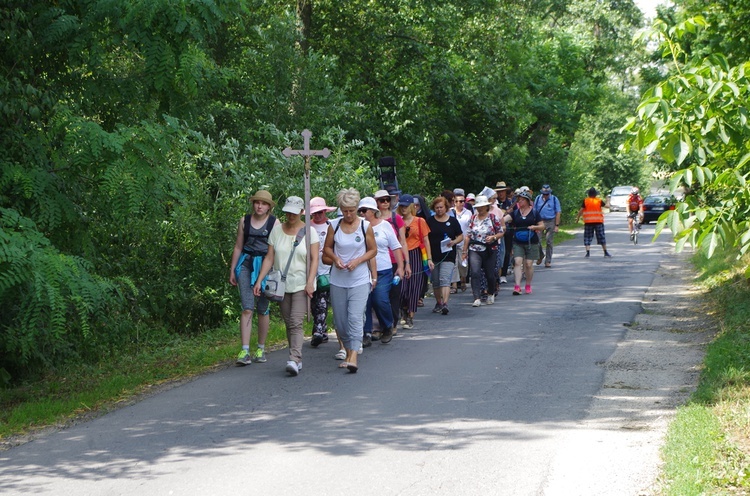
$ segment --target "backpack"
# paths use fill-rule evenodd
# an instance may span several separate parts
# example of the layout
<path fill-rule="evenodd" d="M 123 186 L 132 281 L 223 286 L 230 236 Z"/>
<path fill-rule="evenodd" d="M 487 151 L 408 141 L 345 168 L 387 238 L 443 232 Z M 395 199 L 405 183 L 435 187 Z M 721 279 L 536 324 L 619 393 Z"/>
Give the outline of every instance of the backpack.
<path fill-rule="evenodd" d="M 640 196 L 636 194 L 631 194 L 628 201 L 629 203 L 629 210 L 631 211 L 635 211 L 639 210 L 640 206 Z"/>

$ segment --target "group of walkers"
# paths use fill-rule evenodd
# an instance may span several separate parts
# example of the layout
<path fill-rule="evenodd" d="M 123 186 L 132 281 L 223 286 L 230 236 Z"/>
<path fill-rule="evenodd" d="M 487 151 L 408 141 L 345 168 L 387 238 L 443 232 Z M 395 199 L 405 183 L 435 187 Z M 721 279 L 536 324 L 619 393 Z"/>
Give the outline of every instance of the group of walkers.
<path fill-rule="evenodd" d="M 380 190 L 362 199 L 357 189 L 343 189 L 336 195 L 336 206 L 328 206 L 324 198 L 316 197 L 309 202 L 311 232 L 305 232 L 303 199 L 290 195 L 282 207 L 284 218 L 282 222 L 271 213 L 276 204 L 269 192 L 262 189 L 251 196 L 252 212 L 239 220 L 231 266 L 229 282 L 238 287 L 242 306 L 240 329 L 242 349 L 237 358 L 237 365 L 266 362 L 265 344 L 269 327 L 269 297 L 265 292 L 270 273 L 285 284 L 279 308 L 286 327 L 289 355 L 285 370 L 294 377 L 302 370 L 303 321 L 309 305 L 313 320 L 312 348 L 328 342 L 327 318 L 330 307 L 339 346 L 335 358 L 341 361 L 339 367 L 355 374 L 359 369 L 358 355 L 375 341 L 388 344 L 398 332 L 398 323 L 405 329 L 413 329 L 415 313 L 423 306 L 430 279 L 435 300 L 434 313 L 448 315 L 450 295 L 471 286 L 474 307 L 494 304 L 498 290 L 512 270 L 514 278 L 513 296 L 523 294 L 532 294 L 534 265 L 552 266 L 554 236 L 560 225 L 561 206 L 549 185 L 544 185 L 536 199 L 528 186 L 513 190 L 501 181 L 494 188 L 486 187 L 478 194 L 466 195 L 463 189 L 445 190 L 428 205 L 421 195 L 402 194 L 397 189 Z M 586 224 L 585 242 L 587 253 L 594 234 L 603 241 L 603 225 L 598 229 L 590 192 L 580 212 Z M 258 313 L 257 349 L 251 353 L 250 339 L 253 313 Z M 546 239 L 546 251 L 541 250 L 541 236 Z M 375 330 L 373 313 L 379 324 Z"/>

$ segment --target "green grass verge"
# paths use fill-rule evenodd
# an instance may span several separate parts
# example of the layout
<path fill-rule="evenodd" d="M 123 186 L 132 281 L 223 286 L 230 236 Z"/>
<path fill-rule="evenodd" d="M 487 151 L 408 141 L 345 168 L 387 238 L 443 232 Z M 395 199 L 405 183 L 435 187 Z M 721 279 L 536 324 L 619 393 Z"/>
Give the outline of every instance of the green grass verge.
<path fill-rule="evenodd" d="M 725 254 L 708 260 L 698 254 L 694 260 L 700 272 L 699 282 L 709 289 L 708 304 L 716 313 L 720 323 L 720 332 L 708 347 L 699 385 L 689 404 L 679 409 L 669 429 L 666 442 L 662 452 L 665 463 L 661 480 L 662 491 L 664 495 L 750 494 L 750 283 L 742 274 L 749 261 L 747 256 L 738 263 L 735 254 Z"/>
<path fill-rule="evenodd" d="M 137 343 L 130 349 L 123 349 L 92 365 L 83 364 L 54 370 L 35 380 L 10 388 L 0 389 L 0 439 L 29 432 L 35 429 L 62 423 L 78 416 L 108 410 L 119 403 L 151 390 L 164 382 L 190 377 L 219 367 L 232 365 L 240 347 L 238 326 L 236 324 L 191 336 L 164 335 L 161 339 L 150 337 L 148 345 Z M 286 343 L 286 332 L 282 321 L 273 316 L 266 347 L 278 346 Z M 306 335 L 311 332 L 311 323 L 305 322 Z M 255 347 L 255 331 L 251 344 Z"/>

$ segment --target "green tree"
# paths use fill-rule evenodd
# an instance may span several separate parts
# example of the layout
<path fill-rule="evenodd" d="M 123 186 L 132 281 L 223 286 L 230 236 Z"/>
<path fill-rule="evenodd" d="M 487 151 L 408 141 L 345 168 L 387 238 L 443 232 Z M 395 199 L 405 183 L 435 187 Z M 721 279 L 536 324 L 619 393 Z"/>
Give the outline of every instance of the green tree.
<path fill-rule="evenodd" d="M 673 65 L 674 74 L 644 94 L 637 113 L 624 128 L 632 134 L 632 145 L 649 153 L 657 153 L 673 168 L 672 189 L 683 186 L 689 191 L 685 201 L 658 223 L 657 233 L 667 224 L 672 231 L 680 248 L 686 243 L 706 247 L 709 257 L 721 246 L 738 246 L 742 254 L 750 248 L 750 189 L 746 186 L 750 167 L 750 123 L 748 117 L 750 86 L 748 61 L 732 67 L 723 55 L 716 53 L 703 58 L 690 56 L 679 43 L 683 38 L 709 26 L 704 18 L 697 16 L 670 27 L 660 20 L 640 38 L 658 40 L 663 53 Z"/>

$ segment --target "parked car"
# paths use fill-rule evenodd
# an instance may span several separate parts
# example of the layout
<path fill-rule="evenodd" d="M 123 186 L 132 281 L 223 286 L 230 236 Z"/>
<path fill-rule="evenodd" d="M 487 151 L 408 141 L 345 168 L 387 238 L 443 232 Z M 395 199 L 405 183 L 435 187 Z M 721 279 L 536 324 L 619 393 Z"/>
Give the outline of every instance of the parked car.
<path fill-rule="evenodd" d="M 643 223 L 648 224 L 649 222 L 658 220 L 662 213 L 668 210 L 674 210 L 675 208 L 676 199 L 670 195 L 649 195 L 644 199 L 643 208 Z"/>
<path fill-rule="evenodd" d="M 609 207 L 610 211 L 627 211 L 627 201 L 632 190 L 633 186 L 618 186 L 613 188 L 608 198 L 609 202 Z"/>

